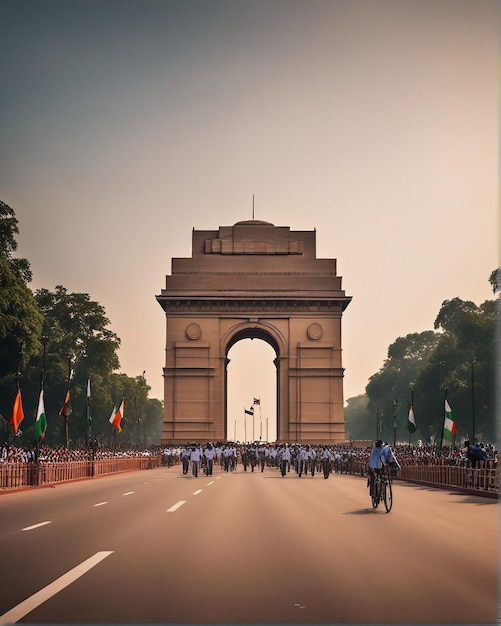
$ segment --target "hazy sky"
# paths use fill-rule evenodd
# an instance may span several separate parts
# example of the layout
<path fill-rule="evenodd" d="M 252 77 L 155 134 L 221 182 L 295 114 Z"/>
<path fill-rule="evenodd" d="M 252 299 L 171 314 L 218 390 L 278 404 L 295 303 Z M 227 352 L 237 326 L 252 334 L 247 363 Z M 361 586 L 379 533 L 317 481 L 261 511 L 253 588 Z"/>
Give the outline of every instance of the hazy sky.
<path fill-rule="evenodd" d="M 163 397 L 162 371 L 165 345 L 164 313 L 154 298 L 163 288 L 174 257 L 191 257 L 191 229 L 213 229 L 252 217 L 252 198 L 255 194 L 255 217 L 294 230 L 317 230 L 317 257 L 337 258 L 345 292 L 353 298 L 343 317 L 343 364 L 345 368 L 345 399 L 363 393 L 369 377 L 382 366 L 389 345 L 399 336 L 431 329 L 442 302 L 456 296 L 479 303 L 492 296 L 487 277 L 498 264 L 497 181 L 497 66 L 498 20 L 496 0 L 0 0 L 0 56 L 2 96 L 0 100 L 0 198 L 15 210 L 20 228 L 18 254 L 29 259 L 34 274 L 33 289 L 63 285 L 71 292 L 84 292 L 104 306 L 112 327 L 121 339 L 121 370 L 132 377 L 145 372 L 154 397 Z M 274 407 L 272 376 L 232 390 L 231 413 L 261 396 L 263 417 Z M 253 370 L 266 370 L 252 358 Z"/>

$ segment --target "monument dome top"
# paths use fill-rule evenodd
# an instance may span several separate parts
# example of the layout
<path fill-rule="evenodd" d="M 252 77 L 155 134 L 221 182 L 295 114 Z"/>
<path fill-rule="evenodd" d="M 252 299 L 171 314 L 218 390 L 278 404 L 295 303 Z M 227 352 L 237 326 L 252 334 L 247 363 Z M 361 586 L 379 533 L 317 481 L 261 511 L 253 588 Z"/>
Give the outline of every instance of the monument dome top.
<path fill-rule="evenodd" d="M 258 225 L 275 226 L 271 223 L 266 221 L 251 219 L 253 220 L 248 220 L 240 221 L 235 224 L 235 226 L 240 225 L 238 226 L 245 225 L 250 225 L 254 226 Z"/>

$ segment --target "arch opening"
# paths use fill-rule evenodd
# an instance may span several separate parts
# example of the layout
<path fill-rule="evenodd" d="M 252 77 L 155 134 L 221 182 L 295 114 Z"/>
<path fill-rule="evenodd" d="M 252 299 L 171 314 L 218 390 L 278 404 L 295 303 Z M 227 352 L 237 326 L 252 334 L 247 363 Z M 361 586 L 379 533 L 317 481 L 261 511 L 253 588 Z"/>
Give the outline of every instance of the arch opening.
<path fill-rule="evenodd" d="M 226 408 L 225 429 L 228 440 L 244 442 L 257 441 L 264 443 L 276 441 L 278 430 L 277 408 L 278 402 L 277 347 L 266 333 L 258 332 L 254 329 L 247 329 L 251 332 L 237 334 L 230 343 L 227 350 L 226 367 Z"/>

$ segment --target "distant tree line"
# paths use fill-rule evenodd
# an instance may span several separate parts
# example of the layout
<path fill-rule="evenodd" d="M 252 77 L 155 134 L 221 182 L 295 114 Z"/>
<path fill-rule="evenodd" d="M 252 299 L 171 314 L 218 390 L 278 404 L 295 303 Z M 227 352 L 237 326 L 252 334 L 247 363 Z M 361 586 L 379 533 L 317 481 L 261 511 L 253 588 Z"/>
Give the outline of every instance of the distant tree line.
<path fill-rule="evenodd" d="M 18 222 L 13 209 L 0 200 L 0 442 L 14 441 L 18 445 L 31 445 L 35 438 L 34 427 L 42 379 L 47 426 L 44 443 L 55 446 L 66 444 L 65 420 L 59 413 L 69 390 L 68 431 L 70 446 L 84 445 L 90 440 L 105 444 L 148 445 L 159 443 L 162 428 L 163 408 L 161 400 L 149 398 L 150 389 L 143 374 L 133 377 L 117 372 L 120 366 L 118 354 L 121 339 L 107 327 L 111 324 L 102 306 L 84 293 L 71 293 L 59 284 L 54 290 L 40 289 L 34 292 L 29 287 L 32 277 L 29 260 L 14 257 L 17 248 Z M 15 439 L 9 422 L 19 385 L 25 417 Z M 121 402 L 125 398 L 122 432 L 117 432 L 109 422 L 113 407 Z"/>
<path fill-rule="evenodd" d="M 488 300 L 478 306 L 472 302 L 455 298 L 443 302 L 434 324 L 434 329 L 397 338 L 388 348 L 387 358 L 379 371 L 370 377 L 364 394 L 347 400 L 345 411 L 346 436 L 355 440 L 372 439 L 378 436 L 391 442 L 409 442 L 409 435 L 414 444 L 419 440 L 440 445 L 444 420 L 445 398 L 452 409 L 457 426 L 456 440 L 458 445 L 466 438 L 479 442 L 496 441 L 496 329 L 499 299 Z M 411 400 L 417 431 L 410 436 L 407 426 Z M 489 278 L 494 294 L 499 293 L 499 270 L 494 270 Z"/>

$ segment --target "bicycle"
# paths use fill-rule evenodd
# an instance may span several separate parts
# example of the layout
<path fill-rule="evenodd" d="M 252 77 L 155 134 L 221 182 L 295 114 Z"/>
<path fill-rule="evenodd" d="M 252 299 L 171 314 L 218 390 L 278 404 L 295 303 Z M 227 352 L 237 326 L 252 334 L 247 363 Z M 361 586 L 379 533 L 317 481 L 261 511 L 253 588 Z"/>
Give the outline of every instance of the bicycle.
<path fill-rule="evenodd" d="M 392 478 L 389 466 L 387 464 L 383 464 L 380 470 L 375 469 L 371 470 L 373 473 L 373 479 L 370 483 L 371 491 L 370 495 L 373 508 L 376 509 L 380 502 L 384 502 L 385 507 L 387 514 L 392 509 Z"/>

